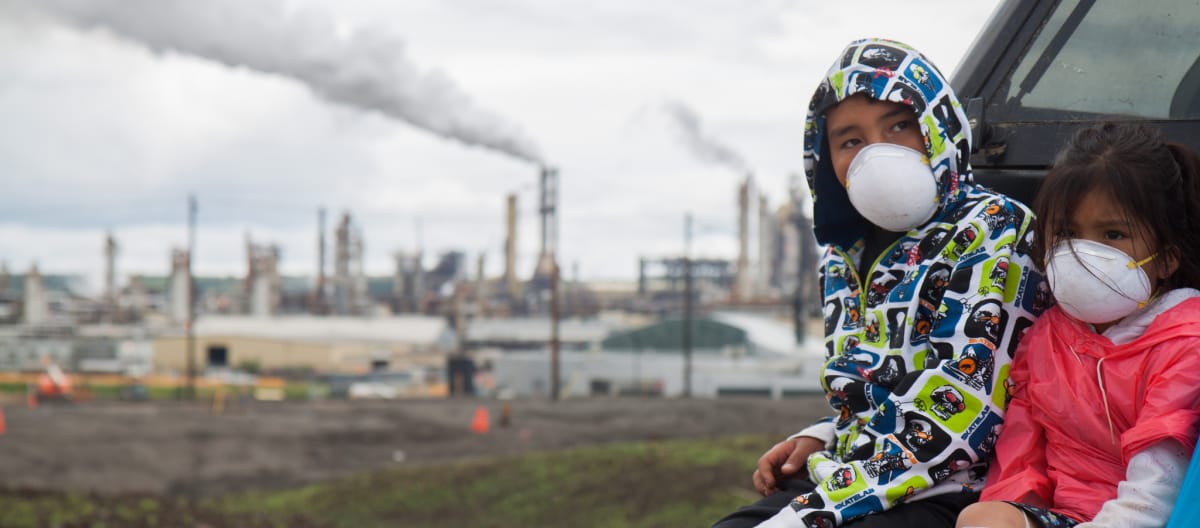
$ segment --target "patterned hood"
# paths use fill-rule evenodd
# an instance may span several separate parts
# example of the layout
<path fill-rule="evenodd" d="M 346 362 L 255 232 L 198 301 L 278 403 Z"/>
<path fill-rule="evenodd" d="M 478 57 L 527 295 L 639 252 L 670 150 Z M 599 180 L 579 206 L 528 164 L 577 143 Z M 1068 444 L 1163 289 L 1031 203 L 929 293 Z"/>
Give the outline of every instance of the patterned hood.
<path fill-rule="evenodd" d="M 805 170 L 814 201 L 814 230 L 819 243 L 846 248 L 864 236 L 868 223 L 851 205 L 844 187 L 837 181 L 824 139 L 826 110 L 854 94 L 864 94 L 874 99 L 906 104 L 917 114 L 928 157 L 938 183 L 941 199 L 935 221 L 962 200 L 966 193 L 964 186 L 971 179 L 969 162 L 971 138 L 966 115 L 945 77 L 917 51 L 902 43 L 880 39 L 863 39 L 850 44 L 819 85 L 810 103 L 806 123 L 804 146 Z"/>

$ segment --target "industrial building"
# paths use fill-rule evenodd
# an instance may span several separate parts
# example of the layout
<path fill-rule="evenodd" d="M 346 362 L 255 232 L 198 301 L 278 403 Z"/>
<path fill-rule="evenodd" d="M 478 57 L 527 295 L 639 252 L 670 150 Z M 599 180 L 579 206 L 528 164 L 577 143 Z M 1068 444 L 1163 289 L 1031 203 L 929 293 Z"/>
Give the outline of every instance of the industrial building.
<path fill-rule="evenodd" d="M 446 353 L 457 348 L 456 336 L 443 317 L 401 316 L 378 318 L 348 317 L 321 317 L 301 315 L 263 318 L 208 316 L 196 320 L 194 335 L 195 365 L 200 372 L 218 370 L 248 370 L 282 373 L 363 373 L 407 369 L 413 367 L 440 367 L 444 365 Z M 182 331 L 177 331 L 153 338 L 154 364 L 157 370 L 181 373 L 187 370 L 187 337 Z"/>
<path fill-rule="evenodd" d="M 687 391 L 696 397 L 751 396 L 779 398 L 821 391 L 817 374 L 825 359 L 819 338 L 796 345 L 789 323 L 773 318 L 739 313 L 718 313 L 692 321 L 690 384 L 684 381 L 685 363 L 682 320 L 667 320 L 633 330 L 613 334 L 586 350 L 569 350 L 561 353 L 560 380 L 562 395 L 568 397 L 628 395 L 682 396 Z M 544 350 L 507 353 L 494 359 L 493 377 L 496 393 L 502 396 L 529 397 L 547 396 L 550 391 L 550 357 Z"/>

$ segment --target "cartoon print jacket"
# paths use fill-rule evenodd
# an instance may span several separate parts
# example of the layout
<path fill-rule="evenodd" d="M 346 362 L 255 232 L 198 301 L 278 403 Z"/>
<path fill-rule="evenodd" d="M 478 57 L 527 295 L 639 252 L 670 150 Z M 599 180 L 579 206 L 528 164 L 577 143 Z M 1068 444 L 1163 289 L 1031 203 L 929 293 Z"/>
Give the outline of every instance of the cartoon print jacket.
<path fill-rule="evenodd" d="M 790 503 L 799 526 L 837 526 L 848 520 L 934 495 L 981 488 L 986 474 L 986 463 L 1001 425 L 1006 401 L 1005 382 L 1017 339 L 1052 299 L 1029 257 L 1032 214 L 1023 204 L 972 184 L 969 163 L 971 134 L 965 114 L 944 76 L 919 53 L 903 44 L 882 39 L 852 42 L 818 88 L 810 104 L 805 137 L 806 172 L 814 200 L 814 226 L 818 241 L 829 247 L 820 263 L 827 357 L 821 376 L 828 401 L 835 412 L 836 447 L 809 457 L 809 472 L 818 487 Z M 868 222 L 854 210 L 833 170 L 823 138 L 825 110 L 856 93 L 909 106 L 916 112 L 940 192 L 939 209 L 928 223 L 906 233 L 877 257 L 865 278 L 857 273 Z"/>
<path fill-rule="evenodd" d="M 1081 520 L 1092 520 L 1107 500 L 1117 497 L 1118 483 L 1126 479 L 1126 466 L 1134 455 L 1162 440 L 1172 439 L 1187 447 L 1195 444 L 1200 411 L 1200 298 L 1191 298 L 1156 316 L 1140 337 L 1119 346 L 1056 307 L 1046 312 L 1023 339 L 1012 367 L 1011 396 L 1004 433 L 996 446 L 997 456 L 983 499 L 988 500 L 1023 500 L 1031 491 L 1053 510 Z"/>

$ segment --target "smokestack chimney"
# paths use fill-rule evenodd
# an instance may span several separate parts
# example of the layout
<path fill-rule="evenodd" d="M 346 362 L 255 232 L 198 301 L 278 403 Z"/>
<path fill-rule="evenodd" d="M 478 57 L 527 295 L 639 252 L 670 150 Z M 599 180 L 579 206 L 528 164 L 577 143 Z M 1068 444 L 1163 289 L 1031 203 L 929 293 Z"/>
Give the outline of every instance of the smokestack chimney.
<path fill-rule="evenodd" d="M 489 291 L 487 287 L 485 273 L 486 253 L 481 251 L 477 257 L 476 266 L 476 281 L 475 294 L 477 309 L 475 314 L 479 317 L 486 317 L 489 311 L 488 302 Z"/>
<path fill-rule="evenodd" d="M 748 245 L 749 241 L 749 218 L 750 196 L 752 184 L 751 176 L 748 175 L 739 187 L 738 202 L 738 251 L 737 266 L 732 295 L 734 301 L 741 301 L 748 293 L 749 267 Z"/>
<path fill-rule="evenodd" d="M 558 232 L 558 217 L 557 212 L 558 190 L 558 170 L 550 167 L 543 167 L 541 173 L 540 190 L 541 240 L 541 248 L 534 277 L 539 276 L 549 278 L 556 260 Z"/>
<path fill-rule="evenodd" d="M 775 231 L 767 197 L 764 193 L 758 193 L 758 238 L 757 242 L 758 248 L 757 262 L 755 268 L 755 287 L 756 295 L 766 295 L 770 287 L 770 265 L 773 261 L 772 256 L 774 249 L 774 241 Z"/>
<path fill-rule="evenodd" d="M 105 277 L 104 304 L 105 316 L 111 321 L 115 314 L 116 308 L 116 295 L 115 258 L 117 251 L 117 245 L 115 239 L 110 231 L 106 236 L 105 243 Z"/>
<path fill-rule="evenodd" d="M 519 294 L 516 266 L 516 258 L 517 248 L 516 244 L 517 228 L 517 218 L 518 206 L 516 193 L 508 193 L 506 201 L 506 226 L 504 283 L 506 290 L 511 298 L 517 298 Z"/>
<path fill-rule="evenodd" d="M 10 286 L 10 281 L 11 279 L 9 270 L 6 262 L 0 262 L 0 294 L 7 292 Z"/>
<path fill-rule="evenodd" d="M 171 253 L 171 272 L 169 288 L 170 314 L 173 321 L 182 323 L 187 321 L 189 306 L 191 302 L 190 284 L 188 271 L 190 266 L 189 262 L 190 256 L 188 250 L 173 249 Z"/>
<path fill-rule="evenodd" d="M 311 309 L 314 313 L 321 314 L 327 314 L 326 303 L 326 249 L 325 228 L 326 210 L 323 208 L 318 208 L 318 232 L 317 236 L 318 248 L 317 278 L 312 298 Z"/>
<path fill-rule="evenodd" d="M 338 315 L 348 315 L 350 311 L 351 283 L 350 277 L 351 245 L 351 220 L 349 212 L 344 212 L 336 231 L 334 282 L 334 312 Z"/>
<path fill-rule="evenodd" d="M 33 325 L 44 323 L 49 319 L 47 298 L 41 275 L 35 262 L 26 275 L 24 281 L 24 300 L 23 315 L 25 323 Z"/>

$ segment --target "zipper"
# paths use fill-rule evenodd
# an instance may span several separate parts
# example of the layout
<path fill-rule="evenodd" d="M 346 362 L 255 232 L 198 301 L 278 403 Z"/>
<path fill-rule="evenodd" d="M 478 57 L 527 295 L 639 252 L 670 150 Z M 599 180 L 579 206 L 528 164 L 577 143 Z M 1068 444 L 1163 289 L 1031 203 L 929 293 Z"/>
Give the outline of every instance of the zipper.
<path fill-rule="evenodd" d="M 867 287 L 852 260 L 846 252 L 835 247 L 831 247 L 832 251 L 842 259 L 847 265 L 854 279 L 855 284 L 858 288 L 859 305 L 861 310 L 859 323 L 861 327 L 865 327 L 864 319 L 866 316 Z M 882 261 L 886 256 L 891 254 L 905 236 L 901 236 L 895 240 L 887 247 L 877 255 L 871 266 L 867 269 L 869 277 L 872 271 L 879 266 Z"/>

